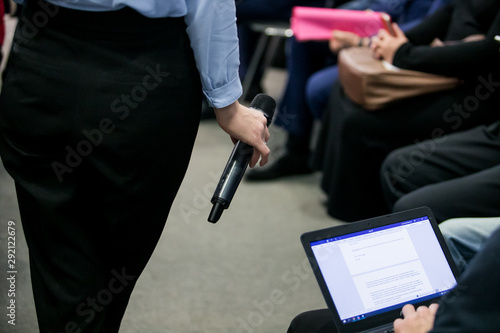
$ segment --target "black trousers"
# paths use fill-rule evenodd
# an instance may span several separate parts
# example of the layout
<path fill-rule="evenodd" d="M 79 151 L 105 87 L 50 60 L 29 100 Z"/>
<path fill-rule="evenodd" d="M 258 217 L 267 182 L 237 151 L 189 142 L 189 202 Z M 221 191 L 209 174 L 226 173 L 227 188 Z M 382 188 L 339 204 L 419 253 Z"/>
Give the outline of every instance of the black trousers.
<path fill-rule="evenodd" d="M 329 309 L 319 309 L 305 312 L 298 315 L 293 319 L 286 333 L 336 333 L 337 331 L 334 323 L 332 314 Z"/>
<path fill-rule="evenodd" d="M 425 141 L 396 150 L 387 157 L 382 167 L 382 188 L 388 204 L 394 211 L 398 211 L 421 206 L 427 206 L 432 209 L 438 222 L 457 217 L 495 217 L 500 216 L 500 121 L 490 126 L 482 126 L 466 131 L 452 134 L 437 139 Z"/>
<path fill-rule="evenodd" d="M 327 211 L 331 216 L 347 222 L 359 220 L 391 212 L 384 199 L 380 177 L 382 163 L 389 153 L 398 148 L 450 133 L 462 131 L 485 124 L 490 124 L 500 119 L 498 109 L 500 98 L 500 73 L 494 72 L 489 74 L 485 74 L 454 90 L 426 95 L 404 100 L 376 112 L 367 111 L 349 100 L 338 82 L 334 85 L 328 109 L 325 113 L 316 148 L 314 166 L 323 172 L 321 187 L 328 194 Z"/>
<path fill-rule="evenodd" d="M 89 13 L 61 8 L 39 1 L 32 1 L 27 4 L 16 31 L 13 48 L 0 101 L 0 151 L 5 167 L 15 180 L 23 227 L 29 248 L 32 282 L 40 332 L 117 332 L 133 288 L 157 244 L 173 201 L 187 168 L 198 127 L 201 103 L 200 80 L 182 18 L 149 19 L 130 9 L 101 13 Z"/>

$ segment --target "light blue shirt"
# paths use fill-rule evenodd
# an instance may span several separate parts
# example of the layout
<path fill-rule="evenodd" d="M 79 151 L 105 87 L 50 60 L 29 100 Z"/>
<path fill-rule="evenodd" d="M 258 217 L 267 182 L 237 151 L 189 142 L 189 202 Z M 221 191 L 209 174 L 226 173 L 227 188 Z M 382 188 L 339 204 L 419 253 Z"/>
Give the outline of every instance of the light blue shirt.
<path fill-rule="evenodd" d="M 75 9 L 90 11 L 100 11 L 117 10 L 128 6 L 148 17 L 184 17 L 187 25 L 187 30 L 195 56 L 197 66 L 200 73 L 203 91 L 209 102 L 213 106 L 219 108 L 229 105 L 238 99 L 242 93 L 242 88 L 238 73 L 239 63 L 239 51 L 236 25 L 235 0 L 229 0 L 46 0 L 60 6 Z M 21 4 L 25 0 L 15 0 Z"/>

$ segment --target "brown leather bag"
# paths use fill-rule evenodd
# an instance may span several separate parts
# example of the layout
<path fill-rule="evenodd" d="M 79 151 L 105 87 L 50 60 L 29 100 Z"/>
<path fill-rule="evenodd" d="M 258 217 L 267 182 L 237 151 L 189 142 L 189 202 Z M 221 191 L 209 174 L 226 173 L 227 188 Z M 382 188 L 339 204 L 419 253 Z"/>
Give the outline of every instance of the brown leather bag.
<path fill-rule="evenodd" d="M 366 47 L 352 47 L 339 51 L 338 60 L 339 79 L 347 96 L 354 102 L 366 109 L 372 111 L 378 110 L 396 101 L 411 97 L 456 88 L 461 82 L 459 79 L 415 71 L 395 68 L 391 64 L 386 65 L 381 61 L 374 58 L 372 50 Z"/>

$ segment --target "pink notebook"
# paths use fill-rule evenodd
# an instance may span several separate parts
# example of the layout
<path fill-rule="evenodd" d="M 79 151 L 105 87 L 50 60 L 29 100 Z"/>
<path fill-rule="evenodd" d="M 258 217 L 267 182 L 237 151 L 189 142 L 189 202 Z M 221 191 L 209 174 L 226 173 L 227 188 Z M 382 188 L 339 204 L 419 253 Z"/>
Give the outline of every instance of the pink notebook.
<path fill-rule="evenodd" d="M 391 32 L 390 27 L 391 20 L 388 14 L 381 12 L 353 10 L 297 6 L 293 8 L 291 20 L 291 28 L 297 41 L 318 40 L 330 40 L 333 30 L 340 30 L 352 32 L 364 37 L 371 36 L 377 34 L 380 29 L 385 29 Z"/>

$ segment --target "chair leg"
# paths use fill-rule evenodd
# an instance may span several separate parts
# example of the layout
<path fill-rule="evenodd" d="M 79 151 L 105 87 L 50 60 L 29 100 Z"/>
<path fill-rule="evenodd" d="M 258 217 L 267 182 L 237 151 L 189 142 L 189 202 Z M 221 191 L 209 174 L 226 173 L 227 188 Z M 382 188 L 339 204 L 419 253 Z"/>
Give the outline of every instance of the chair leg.
<path fill-rule="evenodd" d="M 253 55 L 248 69 L 243 82 L 243 93 L 240 99 L 240 103 L 246 100 L 249 90 L 249 89 L 256 74 L 266 49 L 270 37 L 263 32 L 260 37 L 255 51 Z"/>

